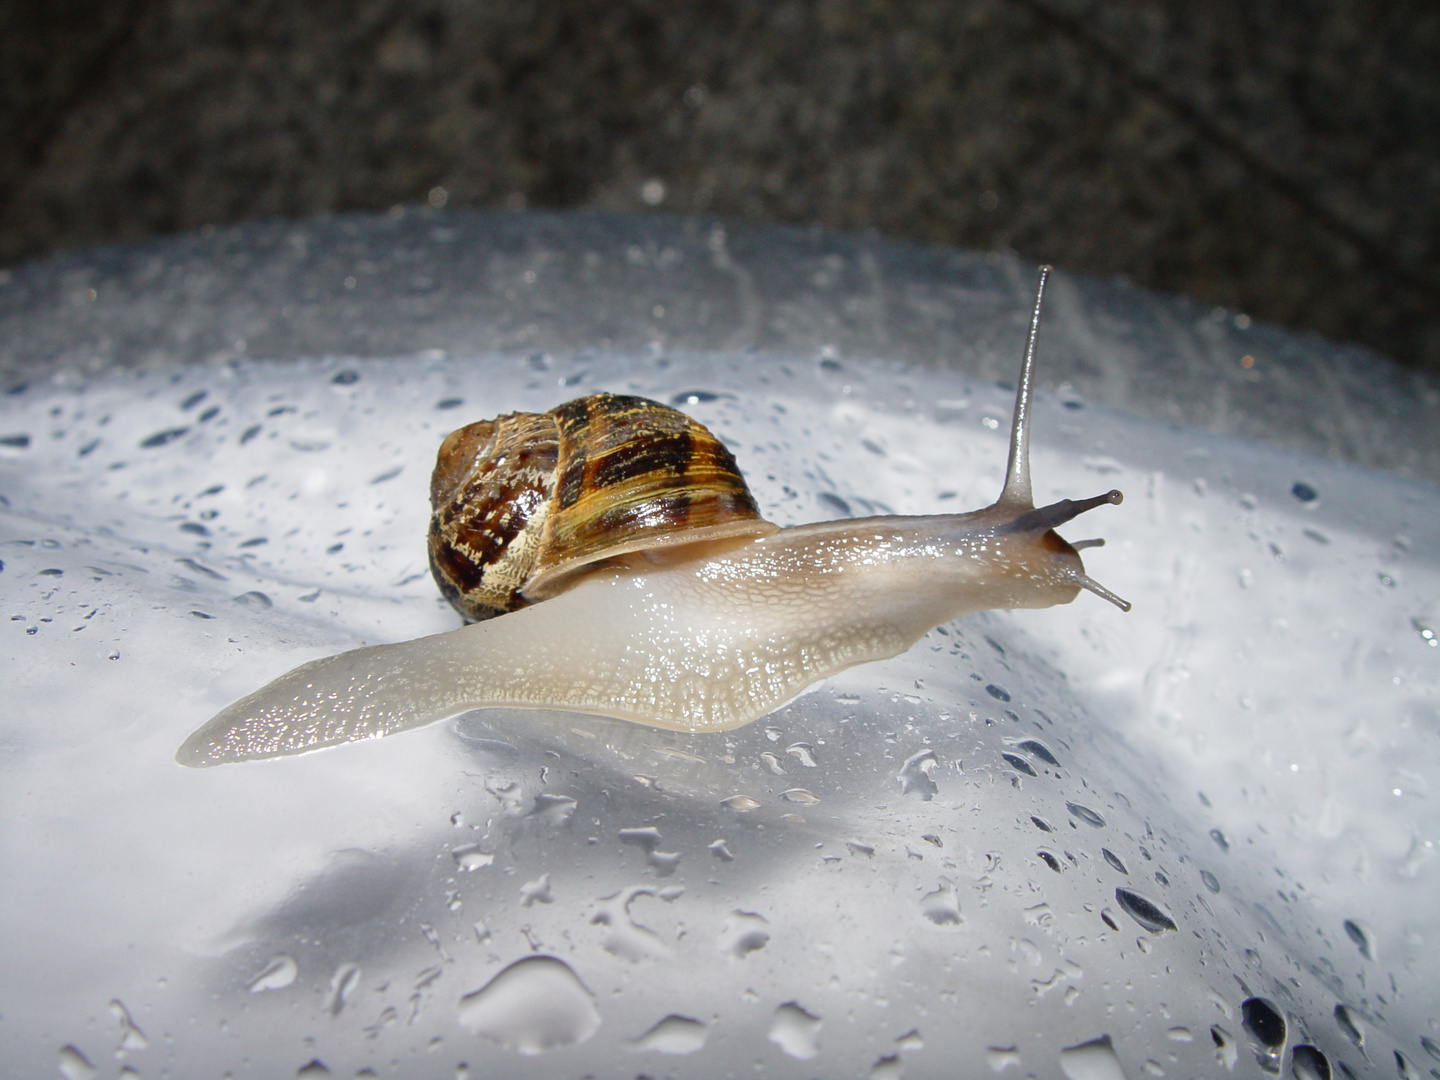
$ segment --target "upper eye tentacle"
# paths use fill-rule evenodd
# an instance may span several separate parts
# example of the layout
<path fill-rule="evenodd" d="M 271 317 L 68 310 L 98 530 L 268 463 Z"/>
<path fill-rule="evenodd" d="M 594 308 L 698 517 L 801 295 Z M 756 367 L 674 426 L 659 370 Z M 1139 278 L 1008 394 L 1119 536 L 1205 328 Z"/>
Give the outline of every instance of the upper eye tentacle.
<path fill-rule="evenodd" d="M 1063 499 L 1020 515 L 1005 525 L 1002 532 L 1038 532 L 1056 528 L 1089 510 L 1104 504 L 1119 505 L 1123 500 L 1123 494 L 1116 488 L 1100 495 L 1080 500 Z"/>
<path fill-rule="evenodd" d="M 1032 399 L 1033 374 L 1044 291 L 1051 267 L 1043 264 L 1039 271 L 1039 281 L 1027 338 L 1025 353 L 1016 393 L 1005 482 L 997 504 L 1020 508 L 1033 508 L 1029 453 L 1030 408 Z"/>

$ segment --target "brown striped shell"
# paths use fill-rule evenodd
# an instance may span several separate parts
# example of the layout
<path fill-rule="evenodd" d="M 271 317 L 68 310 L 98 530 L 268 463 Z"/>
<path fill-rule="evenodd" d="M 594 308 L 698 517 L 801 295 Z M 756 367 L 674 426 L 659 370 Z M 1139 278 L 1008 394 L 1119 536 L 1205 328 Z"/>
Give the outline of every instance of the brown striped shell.
<path fill-rule="evenodd" d="M 694 554 L 724 543 L 767 535 L 778 527 L 763 520 L 731 453 L 704 426 L 676 410 L 644 398 L 603 393 L 572 400 L 544 414 L 514 413 L 469 425 L 451 433 L 440 446 L 431 484 L 432 513 L 428 544 L 432 572 L 442 593 L 468 621 L 480 621 L 558 594 L 589 572 L 604 566 Z"/>

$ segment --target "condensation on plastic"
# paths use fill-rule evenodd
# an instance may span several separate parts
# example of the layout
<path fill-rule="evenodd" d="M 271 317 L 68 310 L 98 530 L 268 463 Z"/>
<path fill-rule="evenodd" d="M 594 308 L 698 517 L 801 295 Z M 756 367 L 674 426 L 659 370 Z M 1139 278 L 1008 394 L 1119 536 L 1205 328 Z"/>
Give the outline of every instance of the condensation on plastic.
<path fill-rule="evenodd" d="M 854 514 L 967 510 L 992 500 L 1002 475 L 1011 395 L 991 381 L 827 350 L 750 354 L 654 347 L 204 364 L 30 384 L 0 404 L 0 591 L 5 616 L 0 799 L 0 1042 L 16 1075 L 324 1075 L 438 1076 L 950 1076 L 962 1072 L 1076 1077 L 1384 1073 L 1440 1068 L 1436 877 L 1440 498 L 1423 484 L 1123 415 L 1068 393 L 1041 395 L 1034 416 L 1037 501 L 1122 487 L 1125 505 L 1091 512 L 1065 531 L 1110 541 L 1086 556 L 1090 574 L 1136 604 L 1126 616 L 1088 594 L 1063 609 L 980 615 L 941 627 L 901 658 L 850 670 L 744 730 L 702 738 L 558 713 L 492 710 L 395 737 L 277 761 L 186 771 L 171 760 L 182 738 L 219 708 L 306 658 L 458 625 L 429 582 L 422 544 L 433 447 L 460 422 L 606 388 L 677 402 L 728 441 L 767 513 L 782 524 Z M 989 363 L 1014 368 L 1023 337 L 1018 325 Z"/>
<path fill-rule="evenodd" d="M 56 371 L 94 373 L 257 358 L 285 360 L 331 355 L 377 357 L 608 350 L 624 355 L 650 348 L 776 356 L 804 355 L 827 346 L 848 357 L 916 364 L 993 380 L 1011 380 L 1013 341 L 1028 319 L 1035 269 L 1017 259 L 810 229 L 605 213 L 442 212 L 397 208 L 391 214 L 252 224 L 46 259 L 0 273 L 0 381 L 45 381 Z M 1126 285 L 1056 274 L 1047 303 L 1044 381 L 1115 409 L 1440 483 L 1440 383 L 1423 373 L 1404 370 L 1369 351 L 1283 331 L 1239 313 L 1158 296 Z"/>

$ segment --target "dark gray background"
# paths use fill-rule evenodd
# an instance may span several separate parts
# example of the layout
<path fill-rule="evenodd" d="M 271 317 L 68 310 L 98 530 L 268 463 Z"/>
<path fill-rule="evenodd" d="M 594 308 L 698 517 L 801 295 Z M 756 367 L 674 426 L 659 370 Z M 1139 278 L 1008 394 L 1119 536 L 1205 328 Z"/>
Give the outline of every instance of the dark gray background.
<path fill-rule="evenodd" d="M 1440 372 L 1440 73 L 1440 8 L 1432 2 L 1165 0 L 959 0 L 953 3 L 549 0 L 383 0 L 297 4 L 275 0 L 112 0 L 106 4 L 0 2 L 0 264 L 46 252 L 236 221 L 414 204 L 662 210 L 877 230 L 889 236 L 1015 253 L 1093 275 L 1112 275 L 1377 349 Z"/>

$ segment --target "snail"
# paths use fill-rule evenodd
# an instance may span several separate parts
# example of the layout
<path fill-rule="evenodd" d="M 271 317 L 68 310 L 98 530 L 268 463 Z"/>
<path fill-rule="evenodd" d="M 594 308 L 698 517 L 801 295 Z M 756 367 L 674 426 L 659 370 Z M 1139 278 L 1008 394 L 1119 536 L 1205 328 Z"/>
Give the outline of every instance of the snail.
<path fill-rule="evenodd" d="M 935 626 L 966 613 L 991 608 L 1036 608 L 1071 602 L 1084 588 L 1128 611 L 1130 605 L 1086 575 L 1077 551 L 1104 541 L 1066 542 L 1052 530 L 1097 505 L 1121 503 L 1120 491 L 1033 507 L 1028 449 L 1034 359 L 1047 267 L 1042 267 L 1016 398 L 1004 488 L 994 505 L 965 514 L 847 519 L 780 528 L 762 519 L 730 453 L 696 421 L 654 402 L 603 394 L 580 399 L 545 414 L 514 414 L 462 428 L 444 440 L 432 482 L 431 562 L 442 591 L 472 624 L 412 641 L 361 648 L 304 664 L 221 711 L 186 740 L 175 756 L 181 765 L 202 766 L 288 755 L 404 731 L 479 707 L 528 707 L 596 714 L 679 731 L 718 732 L 742 726 L 781 706 L 816 681 L 856 664 L 898 655 Z"/>

